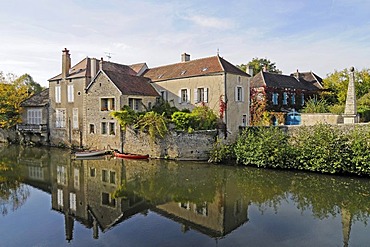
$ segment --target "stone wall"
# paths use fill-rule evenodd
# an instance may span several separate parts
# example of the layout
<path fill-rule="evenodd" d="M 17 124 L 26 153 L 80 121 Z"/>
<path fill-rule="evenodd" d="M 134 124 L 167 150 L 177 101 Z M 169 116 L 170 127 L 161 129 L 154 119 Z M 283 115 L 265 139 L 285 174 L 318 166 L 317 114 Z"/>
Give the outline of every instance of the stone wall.
<path fill-rule="evenodd" d="M 313 114 L 307 113 L 302 113 L 301 116 L 301 125 L 305 125 L 307 126 L 314 125 L 320 123 L 335 124 L 339 124 L 343 123 L 343 117 L 342 115 L 338 115 L 327 113 L 317 113 Z"/>
<path fill-rule="evenodd" d="M 0 127 L 0 143 L 13 143 L 18 142 L 17 134 L 15 129 L 1 129 Z"/>
<path fill-rule="evenodd" d="M 123 137 L 123 151 L 128 153 L 149 154 L 151 158 L 162 158 L 180 160 L 208 160 L 210 152 L 217 135 L 217 130 L 207 131 L 197 131 L 193 133 L 189 133 L 181 131 L 172 131 L 163 139 L 152 140 L 148 134 L 136 132 L 128 127 Z"/>

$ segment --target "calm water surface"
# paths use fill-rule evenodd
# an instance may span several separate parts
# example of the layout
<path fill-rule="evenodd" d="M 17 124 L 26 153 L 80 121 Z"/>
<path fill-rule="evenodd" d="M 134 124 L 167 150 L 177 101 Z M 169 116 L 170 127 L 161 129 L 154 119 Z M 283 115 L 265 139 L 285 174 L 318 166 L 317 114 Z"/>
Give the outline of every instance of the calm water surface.
<path fill-rule="evenodd" d="M 0 146 L 0 246 L 370 246 L 370 179 L 336 177 L 296 172 L 276 171 L 228 166 L 218 166 L 205 163 L 162 161 L 157 160 L 141 161 L 117 159 L 106 156 L 99 160 L 72 160 L 68 150 L 8 146 Z"/>

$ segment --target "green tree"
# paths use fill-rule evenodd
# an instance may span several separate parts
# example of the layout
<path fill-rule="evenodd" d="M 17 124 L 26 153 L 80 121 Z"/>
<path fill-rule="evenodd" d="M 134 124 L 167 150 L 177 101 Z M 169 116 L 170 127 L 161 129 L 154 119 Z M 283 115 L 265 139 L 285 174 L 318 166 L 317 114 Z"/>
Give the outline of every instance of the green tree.
<path fill-rule="evenodd" d="M 29 74 L 25 74 L 20 77 L 16 77 L 16 76 L 12 74 L 8 74 L 5 76 L 1 71 L 0 76 L 0 128 L 10 128 L 14 126 L 21 121 L 20 117 L 21 109 L 20 105 L 22 101 L 28 98 L 34 94 L 39 92 L 43 89 L 39 84 L 35 82 Z"/>
<path fill-rule="evenodd" d="M 248 73 L 246 70 L 248 66 L 253 69 L 253 73 L 254 75 L 258 73 L 264 69 L 265 66 L 268 72 L 278 73 L 281 74 L 282 72 L 281 70 L 277 69 L 276 64 L 275 62 L 271 62 L 270 60 L 265 58 L 260 58 L 256 57 L 246 64 L 242 64 L 237 66 L 239 68 L 244 71 Z"/>

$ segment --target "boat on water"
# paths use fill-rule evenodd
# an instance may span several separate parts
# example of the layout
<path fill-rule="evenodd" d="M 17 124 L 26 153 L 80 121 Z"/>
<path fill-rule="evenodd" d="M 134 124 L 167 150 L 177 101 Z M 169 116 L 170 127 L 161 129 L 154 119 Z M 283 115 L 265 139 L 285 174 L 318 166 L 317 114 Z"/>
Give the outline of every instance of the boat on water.
<path fill-rule="evenodd" d="M 75 157 L 78 158 L 87 158 L 92 157 L 101 156 L 106 154 L 106 151 L 104 150 L 85 150 L 87 151 L 82 151 L 74 153 Z"/>
<path fill-rule="evenodd" d="M 139 154 L 123 153 L 122 153 L 115 151 L 114 154 L 115 157 L 130 159 L 148 159 L 149 157 L 149 155 L 148 154 L 144 155 Z"/>

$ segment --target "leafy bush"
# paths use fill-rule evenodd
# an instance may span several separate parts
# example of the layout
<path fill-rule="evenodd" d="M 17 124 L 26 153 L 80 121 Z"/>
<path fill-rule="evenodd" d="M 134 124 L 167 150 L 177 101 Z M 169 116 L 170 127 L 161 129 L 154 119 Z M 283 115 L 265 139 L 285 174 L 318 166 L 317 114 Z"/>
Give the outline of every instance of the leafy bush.
<path fill-rule="evenodd" d="M 176 129 L 191 132 L 194 130 L 205 130 L 214 129 L 216 126 L 218 117 L 209 107 L 205 106 L 199 106 L 194 108 L 192 112 L 175 112 L 172 116 L 172 121 L 175 125 Z"/>
<path fill-rule="evenodd" d="M 178 108 L 175 107 L 170 105 L 169 102 L 166 101 L 162 99 L 155 103 L 151 110 L 159 114 L 163 114 L 164 112 L 164 116 L 169 119 L 170 119 L 172 115 L 174 112 L 179 111 Z"/>
<path fill-rule="evenodd" d="M 142 131 L 147 131 L 152 139 L 154 139 L 158 137 L 162 138 L 167 134 L 168 130 L 167 126 L 166 119 L 164 116 L 164 112 L 163 114 L 159 114 L 155 112 L 151 111 L 150 111 L 139 117 L 137 122 L 134 126 L 134 128 L 138 128 Z"/>
<path fill-rule="evenodd" d="M 328 109 L 330 113 L 340 115 L 338 114 L 342 114 L 344 113 L 345 105 L 341 104 L 334 104 L 336 105 L 332 105 L 328 106 Z"/>
<path fill-rule="evenodd" d="M 288 137 L 283 131 L 278 128 L 274 127 L 267 128 L 261 127 L 257 127 L 252 129 L 246 129 L 238 138 L 235 145 L 235 155 L 238 163 L 246 165 L 255 165 L 259 167 L 290 167 L 290 147 L 288 144 Z"/>
<path fill-rule="evenodd" d="M 318 171 L 326 173 L 343 173 L 349 165 L 351 152 L 348 143 L 348 139 L 347 135 L 342 134 L 338 128 L 325 124 L 319 124 L 313 127 L 302 127 L 293 138 L 292 142 L 296 159 L 296 168 L 311 171 Z"/>
<path fill-rule="evenodd" d="M 326 100 L 324 99 L 317 100 L 317 98 L 312 98 L 307 101 L 305 106 L 302 110 L 303 113 L 327 113 L 328 111 L 328 104 Z"/>
<path fill-rule="evenodd" d="M 370 130 L 369 126 L 366 128 L 356 128 L 352 131 L 349 136 L 349 143 L 351 154 L 351 165 L 352 166 L 348 167 L 348 172 L 357 174 L 359 175 L 366 174 L 370 175 L 370 151 L 369 153 L 370 147 Z"/>
<path fill-rule="evenodd" d="M 230 160 L 235 159 L 234 150 L 234 145 L 230 144 L 226 144 L 221 141 L 218 137 L 213 145 L 212 149 L 210 153 L 210 157 L 209 162 L 219 163 Z"/>
<path fill-rule="evenodd" d="M 125 130 L 128 125 L 133 125 L 137 120 L 139 115 L 133 110 L 128 106 L 124 106 L 122 110 L 118 111 L 113 111 L 111 114 L 112 116 L 116 118 L 121 126 L 122 130 Z"/>

